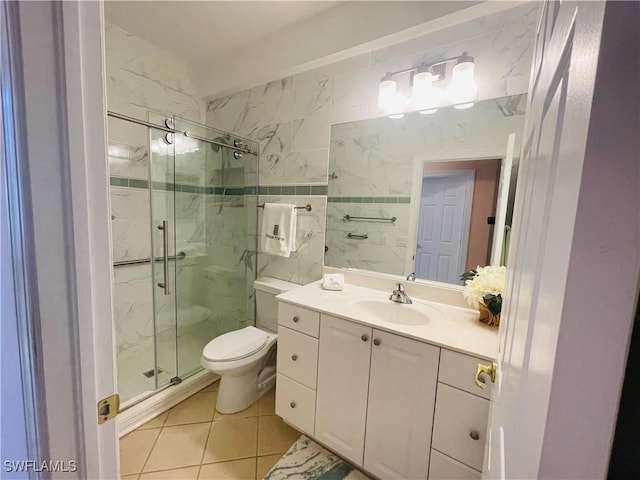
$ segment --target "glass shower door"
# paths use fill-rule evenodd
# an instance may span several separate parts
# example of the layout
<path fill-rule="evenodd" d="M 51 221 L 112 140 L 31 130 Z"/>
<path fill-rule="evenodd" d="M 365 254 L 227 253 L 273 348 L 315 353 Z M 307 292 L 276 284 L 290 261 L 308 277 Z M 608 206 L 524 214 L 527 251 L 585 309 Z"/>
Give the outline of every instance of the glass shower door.
<path fill-rule="evenodd" d="M 190 134 L 176 139 L 175 173 L 176 177 L 176 250 L 186 254 L 184 260 L 177 263 L 177 374 L 183 378 L 201 369 L 200 360 L 204 346 L 219 335 L 254 324 L 253 287 L 255 250 L 256 190 L 247 188 L 249 175 L 257 181 L 257 156 L 239 152 L 230 147 L 241 140 L 228 133 L 176 118 L 176 129 Z M 258 145 L 243 139 L 243 143 L 254 151 Z"/>
<path fill-rule="evenodd" d="M 160 388 L 170 383 L 172 378 L 177 377 L 177 333 L 176 316 L 177 312 L 176 295 L 176 263 L 180 261 L 180 256 L 176 256 L 175 185 L 175 157 L 176 151 L 175 134 L 150 128 L 150 170 L 151 241 L 154 260 L 152 264 L 152 279 L 155 338 L 155 370 L 156 388 Z M 150 121 L 155 124 L 164 124 L 167 119 L 170 126 L 173 120 L 150 115 Z"/>

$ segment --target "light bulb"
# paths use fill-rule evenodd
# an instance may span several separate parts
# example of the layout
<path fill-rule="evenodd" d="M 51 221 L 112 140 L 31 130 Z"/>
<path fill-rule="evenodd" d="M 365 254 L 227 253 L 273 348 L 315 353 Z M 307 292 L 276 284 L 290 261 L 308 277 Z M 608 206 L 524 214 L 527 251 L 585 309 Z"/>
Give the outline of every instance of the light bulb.
<path fill-rule="evenodd" d="M 412 106 L 419 109 L 433 109 L 438 101 L 438 90 L 433 85 L 433 74 L 429 71 L 419 71 L 413 76 L 413 88 L 409 101 Z"/>
<path fill-rule="evenodd" d="M 458 59 L 456 64 L 453 68 L 452 75 L 452 83 L 457 84 L 469 84 L 475 82 L 474 75 L 475 66 L 473 57 L 469 56 L 468 52 L 464 52 Z"/>
<path fill-rule="evenodd" d="M 450 97 L 454 104 L 455 108 L 462 109 L 469 108 L 473 106 L 477 96 L 478 87 L 474 77 L 475 66 L 473 57 L 469 56 L 467 51 L 462 53 L 453 69 L 450 90 Z"/>
<path fill-rule="evenodd" d="M 382 110 L 389 111 L 393 111 L 397 103 L 397 83 L 390 74 L 388 74 L 382 78 L 379 87 L 378 105 Z"/>
<path fill-rule="evenodd" d="M 435 108 L 431 108 L 433 109 L 428 109 L 422 110 L 418 113 L 425 115 L 433 114 L 433 113 L 437 112 L 437 109 Z"/>

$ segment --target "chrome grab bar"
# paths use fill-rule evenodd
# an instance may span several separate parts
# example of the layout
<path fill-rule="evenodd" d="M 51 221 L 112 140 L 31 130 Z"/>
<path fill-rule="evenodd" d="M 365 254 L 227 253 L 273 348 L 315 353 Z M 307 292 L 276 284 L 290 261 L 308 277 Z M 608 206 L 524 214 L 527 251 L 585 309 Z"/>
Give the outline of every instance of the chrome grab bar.
<path fill-rule="evenodd" d="M 347 236 L 348 238 L 353 239 L 368 239 L 368 234 L 359 235 L 359 234 L 348 233 Z"/>
<path fill-rule="evenodd" d="M 169 272 L 168 239 L 168 230 L 167 221 L 163 220 L 161 225 L 158 225 L 158 229 L 162 231 L 163 245 L 163 282 L 158 282 L 156 285 L 164 290 L 164 295 L 170 295 L 169 278 Z"/>
<path fill-rule="evenodd" d="M 343 218 L 348 221 L 353 220 L 364 220 L 383 221 L 387 221 L 394 222 L 398 219 L 394 216 L 389 218 L 381 217 L 372 217 L 356 216 L 352 216 L 348 214 L 347 214 L 343 216 Z"/>
<path fill-rule="evenodd" d="M 151 263 L 152 260 L 149 258 L 139 259 L 129 260 L 117 261 L 113 263 L 113 267 L 118 267 L 122 266 L 142 264 Z M 182 260 L 186 258 L 186 254 L 183 250 L 174 256 L 169 256 L 169 260 Z M 155 257 L 153 260 L 155 262 L 164 261 L 164 257 Z"/>

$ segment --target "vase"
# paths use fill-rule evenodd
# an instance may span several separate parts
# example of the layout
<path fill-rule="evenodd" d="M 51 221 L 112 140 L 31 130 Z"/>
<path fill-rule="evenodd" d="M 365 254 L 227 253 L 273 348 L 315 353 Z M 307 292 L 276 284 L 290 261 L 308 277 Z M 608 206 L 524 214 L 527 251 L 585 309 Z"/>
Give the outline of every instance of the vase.
<path fill-rule="evenodd" d="M 480 315 L 479 319 L 481 323 L 487 324 L 489 326 L 499 326 L 500 322 L 500 312 L 496 315 L 492 314 L 490 310 L 483 303 L 479 303 L 479 307 L 478 305 Z"/>

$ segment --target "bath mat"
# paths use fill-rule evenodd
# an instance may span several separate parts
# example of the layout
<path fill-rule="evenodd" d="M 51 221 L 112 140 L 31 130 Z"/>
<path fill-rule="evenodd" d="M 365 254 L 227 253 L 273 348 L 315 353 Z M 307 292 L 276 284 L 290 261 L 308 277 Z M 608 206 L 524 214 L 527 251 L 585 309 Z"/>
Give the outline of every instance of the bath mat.
<path fill-rule="evenodd" d="M 310 480 L 370 480 L 367 476 L 329 451 L 303 435 L 297 440 L 283 456 L 271 469 L 263 479 L 267 480 L 301 479 Z"/>

